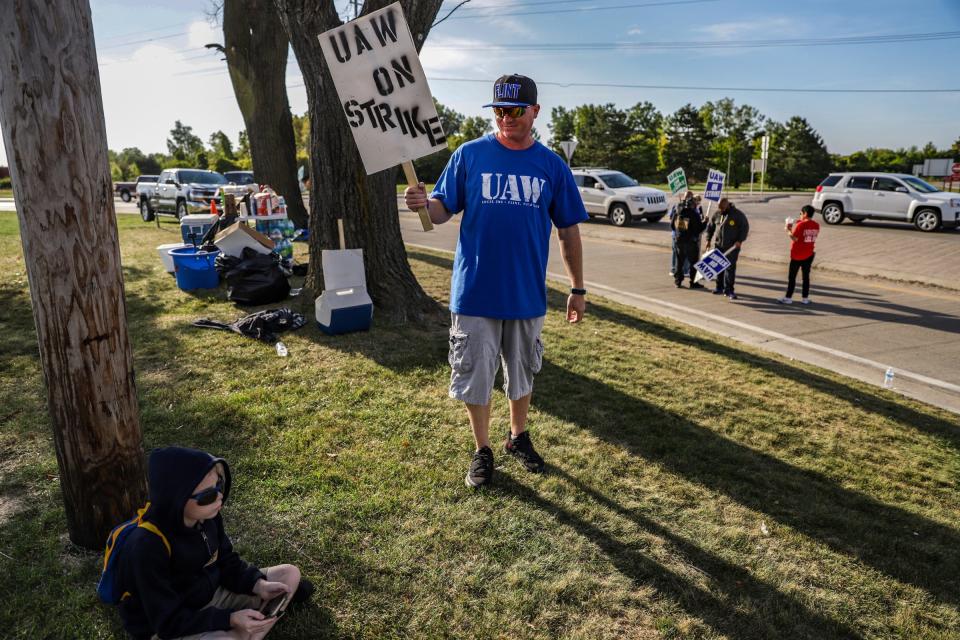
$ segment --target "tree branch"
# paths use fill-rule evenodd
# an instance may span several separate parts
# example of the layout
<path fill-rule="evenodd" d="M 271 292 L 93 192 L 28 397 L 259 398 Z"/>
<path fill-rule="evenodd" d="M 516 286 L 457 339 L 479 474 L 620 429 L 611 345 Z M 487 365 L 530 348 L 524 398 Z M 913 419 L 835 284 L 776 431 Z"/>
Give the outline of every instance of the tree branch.
<path fill-rule="evenodd" d="M 465 4 L 466 4 L 472 0 L 462 0 L 459 4 L 448 12 L 448 14 L 441 19 L 435 22 L 431 25 L 431 29 L 432 29 L 447 19 L 458 9 Z"/>

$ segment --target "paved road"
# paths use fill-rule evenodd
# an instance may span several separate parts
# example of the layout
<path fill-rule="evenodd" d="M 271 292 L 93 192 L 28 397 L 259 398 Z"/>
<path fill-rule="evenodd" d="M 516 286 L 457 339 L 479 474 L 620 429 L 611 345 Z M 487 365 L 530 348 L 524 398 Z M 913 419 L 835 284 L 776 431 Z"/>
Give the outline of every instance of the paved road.
<path fill-rule="evenodd" d="M 739 264 L 737 287 L 740 300 L 733 303 L 706 290 L 675 289 L 668 273 L 669 235 L 664 224 L 624 230 L 616 229 L 597 221 L 582 225 L 584 232 L 585 276 L 589 287 L 594 293 L 729 337 L 875 384 L 880 384 L 888 365 L 896 369 L 895 388 L 902 393 L 960 413 L 960 296 L 954 291 L 845 274 L 814 272 L 811 306 L 781 306 L 774 301 L 784 291 L 786 265 L 743 258 Z M 403 237 L 408 244 L 450 251 L 454 250 L 459 229 L 456 218 L 428 233 L 422 231 L 418 217 L 406 211 L 400 214 Z M 772 245 L 775 227 L 782 226 L 782 218 L 774 205 L 766 216 L 760 206 L 753 210 L 755 245 Z M 548 267 L 551 277 L 566 282 L 559 252 L 553 246 Z M 896 231 L 884 227 L 861 229 L 850 226 L 851 233 L 916 235 L 908 229 Z M 921 240 L 957 242 L 958 237 L 936 235 Z M 818 244 L 818 254 L 828 253 L 827 246 Z M 777 236 L 775 241 L 786 251 L 786 242 Z M 830 226 L 825 235 L 831 236 L 835 228 Z M 609 238 L 610 233 L 627 240 Z"/>

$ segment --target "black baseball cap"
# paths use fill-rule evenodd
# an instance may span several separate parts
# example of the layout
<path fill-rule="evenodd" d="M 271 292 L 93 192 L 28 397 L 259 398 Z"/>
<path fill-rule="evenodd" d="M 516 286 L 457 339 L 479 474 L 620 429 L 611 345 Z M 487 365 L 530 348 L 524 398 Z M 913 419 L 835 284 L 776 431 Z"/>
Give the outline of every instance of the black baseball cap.
<path fill-rule="evenodd" d="M 519 106 L 526 107 L 537 103 L 537 87 L 534 81 L 526 76 L 515 74 L 503 75 L 495 81 L 493 91 L 493 102 L 483 105 L 483 107 L 502 107 Z"/>

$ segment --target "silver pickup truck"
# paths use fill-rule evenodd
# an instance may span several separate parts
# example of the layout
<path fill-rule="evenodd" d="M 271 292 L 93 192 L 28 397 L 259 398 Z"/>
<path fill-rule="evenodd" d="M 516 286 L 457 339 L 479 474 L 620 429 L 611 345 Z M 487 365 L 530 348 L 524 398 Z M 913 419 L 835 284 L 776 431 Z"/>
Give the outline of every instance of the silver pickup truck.
<path fill-rule="evenodd" d="M 155 186 L 145 186 L 139 194 L 139 203 L 141 216 L 144 221 L 152 221 L 156 215 L 163 214 L 175 215 L 179 219 L 188 214 L 201 213 L 209 213 L 211 200 L 220 205 L 219 192 L 221 186 L 227 184 L 227 180 L 219 173 L 205 170 L 172 168 L 162 171 Z"/>

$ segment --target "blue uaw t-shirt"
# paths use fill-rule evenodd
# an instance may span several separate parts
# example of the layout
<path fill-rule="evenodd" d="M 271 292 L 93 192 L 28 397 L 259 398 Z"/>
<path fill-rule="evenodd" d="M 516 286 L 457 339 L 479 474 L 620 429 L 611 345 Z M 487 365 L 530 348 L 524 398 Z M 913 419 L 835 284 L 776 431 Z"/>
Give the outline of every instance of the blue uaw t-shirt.
<path fill-rule="evenodd" d="M 588 217 L 570 170 L 557 154 L 538 142 L 524 150 L 512 150 L 505 147 L 491 134 L 460 146 L 453 154 L 431 195 L 441 200 L 449 213 L 463 212 L 451 283 L 450 309 L 457 314 L 505 319 L 525 319 L 543 316 L 546 312 L 546 269 L 552 225 L 563 228 L 582 222 Z"/>

